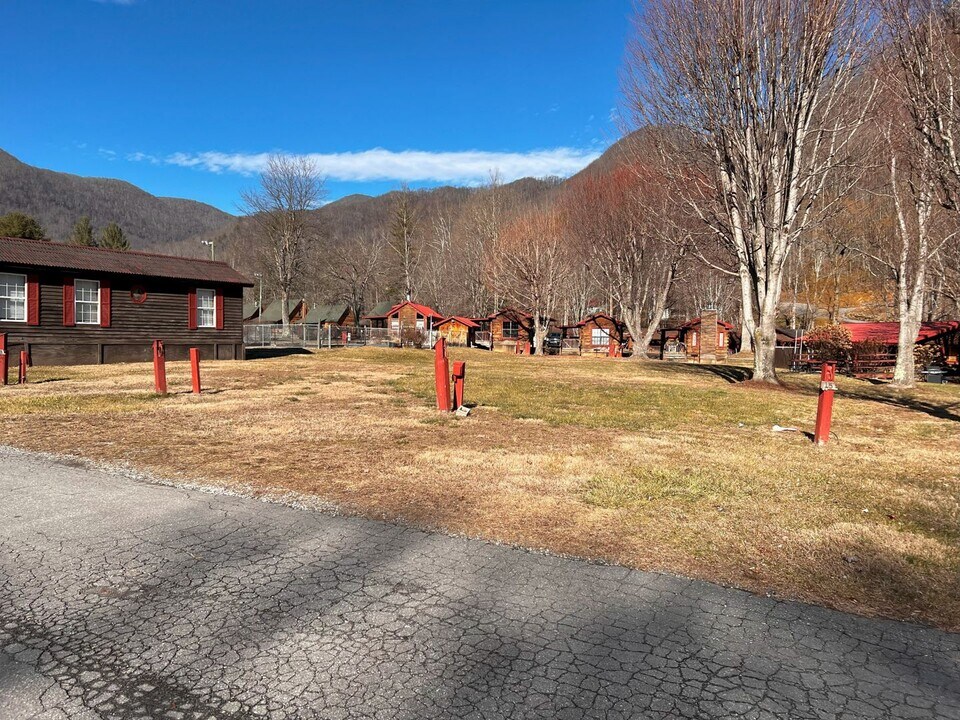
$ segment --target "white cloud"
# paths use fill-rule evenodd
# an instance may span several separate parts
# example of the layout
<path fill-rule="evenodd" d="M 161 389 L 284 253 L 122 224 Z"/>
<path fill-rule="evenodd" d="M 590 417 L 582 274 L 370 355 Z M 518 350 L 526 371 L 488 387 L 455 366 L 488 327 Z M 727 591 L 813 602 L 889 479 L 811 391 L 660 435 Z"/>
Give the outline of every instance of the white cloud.
<path fill-rule="evenodd" d="M 127 6 L 135 4 L 139 0 L 92 0 L 100 4 L 105 4 L 120 5 Z"/>
<path fill-rule="evenodd" d="M 435 152 L 414 150 L 392 151 L 380 148 L 356 152 L 334 153 L 311 153 L 303 156 L 316 162 L 322 172 L 332 180 L 348 181 L 455 182 L 461 183 L 482 182 L 495 170 L 507 182 L 523 177 L 568 176 L 581 169 L 601 154 L 596 150 L 561 147 L 527 152 L 493 152 L 476 150 L 448 152 Z M 133 153 L 126 156 L 128 160 L 155 162 L 217 173 L 256 174 L 264 170 L 272 153 L 228 153 L 209 151 L 197 153 L 177 152 L 162 158 L 143 153 Z"/>

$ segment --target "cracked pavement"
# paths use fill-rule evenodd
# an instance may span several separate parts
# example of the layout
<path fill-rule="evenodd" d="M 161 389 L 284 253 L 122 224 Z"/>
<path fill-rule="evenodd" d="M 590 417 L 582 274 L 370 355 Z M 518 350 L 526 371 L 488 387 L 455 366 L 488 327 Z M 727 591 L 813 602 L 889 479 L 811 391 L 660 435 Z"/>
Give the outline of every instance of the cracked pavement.
<path fill-rule="evenodd" d="M 666 575 L 598 565 L 355 518 L 342 517 L 253 500 L 174 488 L 0 447 L 0 718 L 585 718 L 960 718 L 960 635 L 900 623 L 866 619 Z"/>

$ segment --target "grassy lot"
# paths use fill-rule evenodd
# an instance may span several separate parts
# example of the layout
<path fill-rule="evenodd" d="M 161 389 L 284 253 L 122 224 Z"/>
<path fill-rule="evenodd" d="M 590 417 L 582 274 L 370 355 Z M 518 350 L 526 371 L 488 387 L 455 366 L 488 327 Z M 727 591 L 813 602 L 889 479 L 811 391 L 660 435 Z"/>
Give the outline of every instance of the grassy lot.
<path fill-rule="evenodd" d="M 813 430 L 817 378 L 791 376 L 779 391 L 740 381 L 742 369 L 587 358 L 529 358 L 454 349 L 453 358 L 468 360 L 467 399 L 479 406 L 467 420 L 438 415 L 432 405 L 432 355 L 426 352 L 368 349 L 235 363 L 206 363 L 204 382 L 212 391 L 198 398 L 183 392 L 162 399 L 150 393 L 153 372 L 149 365 L 33 369 L 31 386 L 0 389 L 1 443 L 126 463 L 167 476 L 271 495 L 298 493 L 333 503 L 348 511 L 649 569 L 661 569 L 865 614 L 917 620 L 960 631 L 960 386 L 927 386 L 904 394 L 863 381 L 841 378 L 831 446 L 816 449 L 803 434 L 771 433 L 774 424 Z M 168 365 L 171 389 L 189 389 L 187 364 Z"/>

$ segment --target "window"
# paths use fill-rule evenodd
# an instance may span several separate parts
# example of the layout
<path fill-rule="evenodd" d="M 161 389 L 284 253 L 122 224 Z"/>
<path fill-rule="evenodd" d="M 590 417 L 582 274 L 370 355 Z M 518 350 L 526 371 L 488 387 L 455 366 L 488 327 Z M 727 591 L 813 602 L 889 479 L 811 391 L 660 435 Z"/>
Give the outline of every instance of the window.
<path fill-rule="evenodd" d="M 515 321 L 508 321 L 504 320 L 502 325 L 503 329 L 503 338 L 519 338 L 519 324 Z"/>
<path fill-rule="evenodd" d="M 425 321 L 424 317 L 418 314 L 416 318 L 416 329 L 421 330 L 425 329 Z"/>
<path fill-rule="evenodd" d="M 100 283 L 97 281 L 76 279 L 74 283 L 75 293 L 75 323 L 100 325 Z"/>
<path fill-rule="evenodd" d="M 390 323 L 391 325 L 391 329 L 397 331 L 399 330 L 399 317 L 397 316 L 393 316 L 395 317 L 391 317 Z"/>
<path fill-rule="evenodd" d="M 215 296 L 215 291 L 211 289 L 198 289 L 196 294 L 197 300 L 197 327 L 202 328 L 216 328 Z"/>
<path fill-rule="evenodd" d="M 17 274 L 0 274 L 0 321 L 26 322 L 26 276 Z"/>
<path fill-rule="evenodd" d="M 593 346 L 609 346 L 610 342 L 610 335 L 608 331 L 602 328 L 592 328 L 592 339 L 591 341 Z"/>
<path fill-rule="evenodd" d="M 694 332 L 693 330 L 691 340 L 691 345 L 696 346 L 698 343 L 698 334 L 695 330 Z"/>
<path fill-rule="evenodd" d="M 721 348 L 725 347 L 725 343 L 724 334 L 723 332 L 718 333 L 717 348 Z"/>

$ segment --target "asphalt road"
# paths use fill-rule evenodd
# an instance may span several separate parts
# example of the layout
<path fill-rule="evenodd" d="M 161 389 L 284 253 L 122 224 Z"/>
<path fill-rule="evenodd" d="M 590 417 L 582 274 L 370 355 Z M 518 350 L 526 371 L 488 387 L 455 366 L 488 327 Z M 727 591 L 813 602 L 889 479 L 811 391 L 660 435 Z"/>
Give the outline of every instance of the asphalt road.
<path fill-rule="evenodd" d="M 0 718 L 360 718 L 960 718 L 960 636 L 909 625 L 870 620 L 668 576 L 595 565 L 358 519 L 344 518 L 257 501 L 172 488 L 0 448 Z"/>

